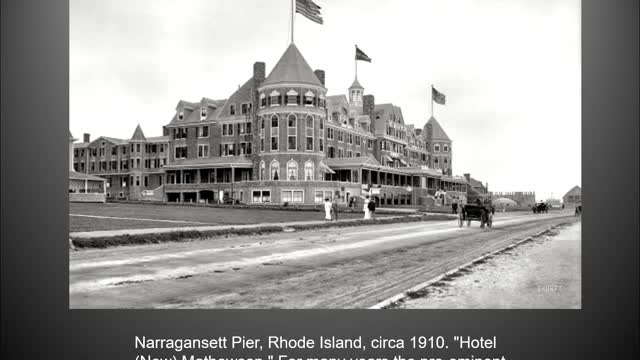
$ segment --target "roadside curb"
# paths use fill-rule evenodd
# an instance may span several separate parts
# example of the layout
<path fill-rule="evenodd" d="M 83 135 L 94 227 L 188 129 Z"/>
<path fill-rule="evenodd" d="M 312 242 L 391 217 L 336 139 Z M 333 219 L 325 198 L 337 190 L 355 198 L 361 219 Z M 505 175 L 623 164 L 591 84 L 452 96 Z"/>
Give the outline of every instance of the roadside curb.
<path fill-rule="evenodd" d="M 548 228 L 534 235 L 521 240 L 502 248 L 480 256 L 451 270 L 408 289 L 401 293 L 384 300 L 368 308 L 369 309 L 385 309 L 403 301 L 408 297 L 408 293 L 420 291 L 442 280 L 447 277 L 455 274 L 466 268 L 474 265 L 477 263 L 512 249 L 524 243 L 529 242 L 559 227 L 567 224 L 569 222 L 564 222 Z"/>
<path fill-rule="evenodd" d="M 89 233 L 83 234 L 70 234 L 70 244 L 77 249 L 90 248 L 104 248 L 116 246 L 152 244 L 171 242 L 181 242 L 197 240 L 215 237 L 242 236 L 271 233 L 313 230 L 318 229 L 377 225 L 440 220 L 444 221 L 453 220 L 453 216 L 440 214 L 431 214 L 429 215 L 414 215 L 394 216 L 368 220 L 360 219 L 352 219 L 334 222 L 286 223 L 274 225 L 241 225 L 218 227 L 203 227 L 156 229 L 156 231 L 146 231 L 142 230 L 138 233 L 127 233 L 126 230 L 118 231 L 114 234 L 97 235 Z"/>

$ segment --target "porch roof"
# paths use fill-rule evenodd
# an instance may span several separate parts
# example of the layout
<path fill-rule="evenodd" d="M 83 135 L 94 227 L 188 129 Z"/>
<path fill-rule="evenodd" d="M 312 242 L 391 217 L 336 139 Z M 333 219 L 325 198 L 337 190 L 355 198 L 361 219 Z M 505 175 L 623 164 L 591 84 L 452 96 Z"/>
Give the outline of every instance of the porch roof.
<path fill-rule="evenodd" d="M 243 156 L 230 156 L 228 157 L 220 157 L 197 159 L 188 159 L 178 160 L 174 163 L 163 166 L 165 170 L 170 170 L 199 169 L 206 168 L 224 168 L 228 167 L 239 168 L 253 168 L 253 162 L 245 157 Z"/>

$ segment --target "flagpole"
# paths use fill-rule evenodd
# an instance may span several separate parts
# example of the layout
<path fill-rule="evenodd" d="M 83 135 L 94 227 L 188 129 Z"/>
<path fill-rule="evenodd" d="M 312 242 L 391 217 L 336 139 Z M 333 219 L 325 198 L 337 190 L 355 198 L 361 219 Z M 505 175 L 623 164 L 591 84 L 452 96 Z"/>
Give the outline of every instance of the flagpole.
<path fill-rule="evenodd" d="M 354 56 L 355 68 L 355 78 L 357 81 L 357 56 Z M 357 53 L 357 43 L 355 46 L 356 50 L 356 55 Z"/>
<path fill-rule="evenodd" d="M 295 0 L 291 0 L 291 42 L 293 45 L 294 41 L 294 28 L 295 10 L 295 4 L 294 6 Z"/>
<path fill-rule="evenodd" d="M 432 95 L 431 98 L 431 117 L 434 117 L 434 113 L 433 98 L 433 85 L 431 85 L 432 90 L 431 95 Z"/>

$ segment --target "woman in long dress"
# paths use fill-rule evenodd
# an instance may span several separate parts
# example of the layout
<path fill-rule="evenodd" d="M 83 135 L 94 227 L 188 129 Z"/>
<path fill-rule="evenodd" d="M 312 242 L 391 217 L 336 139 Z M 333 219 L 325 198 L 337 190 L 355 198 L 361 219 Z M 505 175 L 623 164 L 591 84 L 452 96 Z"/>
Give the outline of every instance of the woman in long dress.
<path fill-rule="evenodd" d="M 332 219 L 331 214 L 332 204 L 329 200 L 328 198 L 325 198 L 324 206 L 325 214 L 325 220 L 331 221 Z"/>
<path fill-rule="evenodd" d="M 371 219 L 371 215 L 370 211 L 368 207 L 370 201 L 369 196 L 368 194 L 364 199 L 363 209 L 364 213 L 364 219 Z"/>

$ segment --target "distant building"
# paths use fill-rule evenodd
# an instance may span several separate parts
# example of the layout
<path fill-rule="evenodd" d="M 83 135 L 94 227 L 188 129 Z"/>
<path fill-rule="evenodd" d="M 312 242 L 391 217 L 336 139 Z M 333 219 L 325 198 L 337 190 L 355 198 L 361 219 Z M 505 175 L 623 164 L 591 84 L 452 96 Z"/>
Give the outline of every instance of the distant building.
<path fill-rule="evenodd" d="M 563 204 L 567 207 L 571 207 L 576 205 L 582 201 L 581 194 L 581 189 L 580 187 L 576 185 L 563 196 Z"/>
<path fill-rule="evenodd" d="M 73 167 L 74 163 L 73 152 L 74 143 L 76 140 L 69 132 L 69 202 L 106 202 L 106 184 L 105 179 L 92 175 L 76 172 Z"/>
<path fill-rule="evenodd" d="M 520 206 L 533 206 L 536 202 L 535 192 L 490 192 L 491 199 L 493 200 L 501 198 L 505 198 L 510 199 L 516 202 Z"/>
<path fill-rule="evenodd" d="M 442 169 L 443 174 L 451 176 L 452 174 L 452 142 L 438 121 L 432 116 L 425 125 L 421 133 L 425 139 L 427 148 L 432 155 L 429 162 L 429 167 L 436 169 Z"/>

